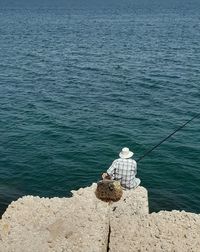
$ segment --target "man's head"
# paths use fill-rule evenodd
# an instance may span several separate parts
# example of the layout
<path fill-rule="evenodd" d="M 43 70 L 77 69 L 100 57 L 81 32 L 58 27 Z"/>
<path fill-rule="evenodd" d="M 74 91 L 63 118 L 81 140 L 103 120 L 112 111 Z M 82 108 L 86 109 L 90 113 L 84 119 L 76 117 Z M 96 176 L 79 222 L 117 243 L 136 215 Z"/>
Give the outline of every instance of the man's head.
<path fill-rule="evenodd" d="M 124 147 L 119 154 L 119 157 L 122 158 L 127 158 L 125 159 L 132 157 L 134 153 L 129 150 L 129 148 L 125 147 Z"/>

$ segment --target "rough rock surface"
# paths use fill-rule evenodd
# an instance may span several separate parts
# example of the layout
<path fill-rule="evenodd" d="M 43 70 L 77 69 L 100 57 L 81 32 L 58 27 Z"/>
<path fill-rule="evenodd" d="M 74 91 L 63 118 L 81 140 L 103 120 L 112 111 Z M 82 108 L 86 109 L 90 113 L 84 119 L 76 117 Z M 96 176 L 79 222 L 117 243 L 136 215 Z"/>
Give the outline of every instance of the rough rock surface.
<path fill-rule="evenodd" d="M 118 252 L 116 251 L 125 252 L 139 251 L 160 252 L 160 251 L 167 252 L 200 252 L 200 215 L 197 214 L 175 211 L 170 212 L 166 211 L 162 211 L 158 213 L 154 213 L 147 215 L 135 215 L 133 216 L 121 215 L 120 218 L 112 218 L 111 225 L 111 231 L 109 247 L 111 252 Z"/>
<path fill-rule="evenodd" d="M 95 191 L 98 185 L 94 184 L 90 187 L 82 188 L 77 191 L 72 191 L 74 197 L 68 198 L 43 198 L 30 196 L 26 196 L 16 201 L 11 203 L 5 213 L 4 213 L 0 222 L 0 252 L 43 252 L 54 251 L 58 252 L 62 251 L 73 252 L 99 252 L 107 251 L 107 246 L 109 233 L 110 217 L 115 213 L 119 215 L 123 213 L 125 207 L 127 212 L 137 213 L 141 211 L 148 212 L 147 195 L 146 188 L 140 187 L 133 191 L 124 191 L 121 200 L 112 204 L 104 202 L 96 198 Z"/>
<path fill-rule="evenodd" d="M 73 197 L 69 198 L 43 198 L 28 196 L 21 198 L 15 202 L 11 203 L 0 221 L 0 252 L 87 252 L 102 252 L 107 251 L 107 244 L 110 252 L 130 252 L 134 251 L 165 252 L 185 252 L 187 251 L 200 252 L 200 215 L 190 213 L 175 211 L 170 212 L 164 211 L 157 213 L 148 214 L 148 203 L 147 190 L 143 187 L 138 187 L 137 189 L 123 192 L 122 198 L 118 202 L 108 203 L 101 201 L 95 197 L 96 183 L 90 187 L 82 188 L 77 191 L 73 191 Z"/>
<path fill-rule="evenodd" d="M 94 194 L 94 190 L 96 189 L 96 184 L 91 185 L 93 186 L 84 189 L 80 189 L 76 192 L 72 198 L 50 198 L 52 199 L 27 196 L 22 198 L 17 201 L 12 203 L 2 217 L 0 225 L 0 252 L 40 252 L 53 251 L 60 252 L 62 251 L 77 252 L 81 251 L 94 252 L 106 251 L 107 247 L 109 224 L 108 211 L 109 213 L 109 204 L 98 200 Z"/>
<path fill-rule="evenodd" d="M 140 186 L 133 190 L 128 190 L 124 191 L 122 197 L 120 201 L 111 203 L 111 205 L 113 212 L 111 216 L 110 217 L 112 223 L 112 218 L 121 218 L 121 216 L 126 216 L 141 215 L 145 215 L 149 213 L 148 199 L 148 195 L 147 190 L 143 187 Z"/>

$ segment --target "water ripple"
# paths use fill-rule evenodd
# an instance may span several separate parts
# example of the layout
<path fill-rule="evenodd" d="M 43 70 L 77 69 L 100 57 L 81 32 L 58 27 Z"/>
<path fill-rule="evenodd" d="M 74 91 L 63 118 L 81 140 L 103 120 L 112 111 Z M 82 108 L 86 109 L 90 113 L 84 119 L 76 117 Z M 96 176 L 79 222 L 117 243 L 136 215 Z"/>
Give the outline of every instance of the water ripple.
<path fill-rule="evenodd" d="M 1 212 L 14 199 L 25 194 L 45 196 L 64 196 L 70 194 L 70 190 L 84 186 L 98 180 L 99 176 L 112 162 L 122 147 L 127 146 L 134 150 L 136 159 L 152 147 L 199 111 L 200 54 L 199 45 L 200 37 L 198 15 L 190 10 L 185 13 L 163 9 L 164 13 L 132 9 L 131 13 L 126 9 L 125 13 L 98 11 L 80 10 L 55 9 L 36 8 L 32 10 L 0 8 L 0 52 L 1 56 L 0 71 L 0 127 L 1 137 L 0 152 Z M 138 174 L 149 191 L 151 212 L 163 209 L 182 209 L 199 212 L 199 197 L 200 191 L 198 179 L 200 175 L 199 166 L 199 120 L 197 119 L 144 159 L 138 166 Z"/>

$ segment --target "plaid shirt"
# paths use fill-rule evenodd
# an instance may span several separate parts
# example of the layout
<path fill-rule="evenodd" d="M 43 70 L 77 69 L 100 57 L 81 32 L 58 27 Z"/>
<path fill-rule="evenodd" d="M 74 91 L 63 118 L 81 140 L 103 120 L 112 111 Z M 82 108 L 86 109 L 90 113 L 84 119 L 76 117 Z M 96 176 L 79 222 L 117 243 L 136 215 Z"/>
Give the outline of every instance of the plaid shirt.
<path fill-rule="evenodd" d="M 111 176 L 111 179 L 115 180 L 119 180 L 122 186 L 125 188 L 129 189 L 134 188 L 135 184 L 135 176 L 137 172 L 137 165 L 136 161 L 130 158 L 128 159 L 124 159 L 121 158 L 114 160 L 112 164 L 108 170 L 107 169 L 107 173 Z"/>

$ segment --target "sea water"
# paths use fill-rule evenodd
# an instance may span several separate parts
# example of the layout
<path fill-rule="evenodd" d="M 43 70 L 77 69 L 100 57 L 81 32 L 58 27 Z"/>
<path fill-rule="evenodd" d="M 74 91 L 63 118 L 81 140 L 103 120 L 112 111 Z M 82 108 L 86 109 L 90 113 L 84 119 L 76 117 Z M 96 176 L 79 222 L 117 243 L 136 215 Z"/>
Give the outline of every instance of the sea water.
<path fill-rule="evenodd" d="M 21 1 L 0 1 L 0 208 L 2 213 L 11 201 L 28 194 L 50 197 L 61 197 L 70 196 L 70 190 L 90 185 L 100 179 L 101 173 L 105 171 L 117 157 L 122 147 L 128 147 L 135 152 L 134 156 L 136 160 L 174 130 L 199 112 L 200 91 L 200 4 L 196 1 L 164 1 L 160 0 L 122 1 L 79 1 Z M 200 137 L 200 119 L 197 118 L 138 163 L 138 175 L 141 179 L 141 185 L 146 187 L 149 193 L 150 211 L 180 209 L 200 213 L 200 155 L 199 151 Z"/>

